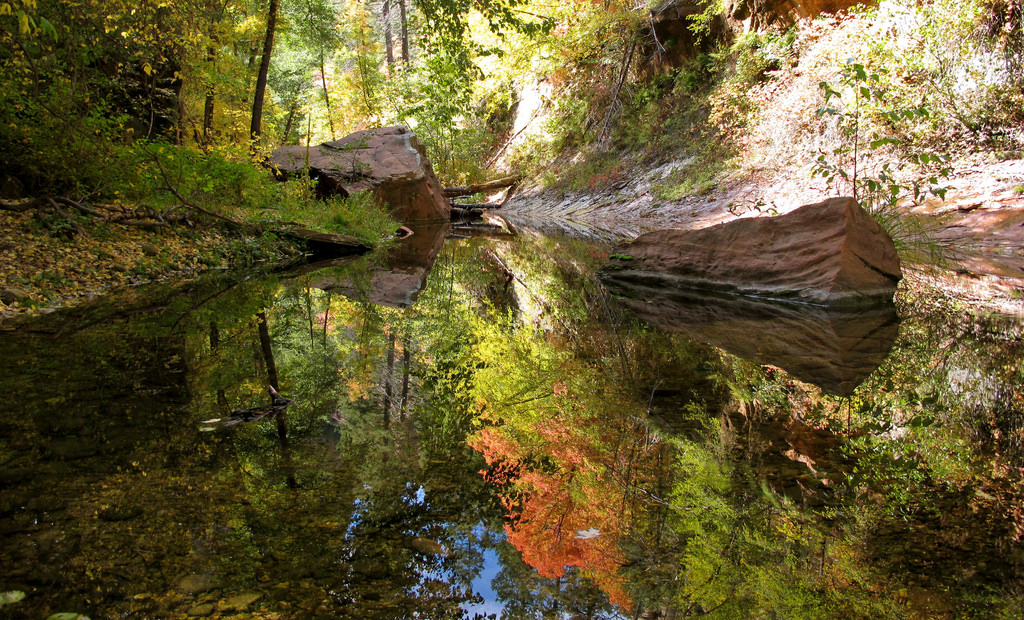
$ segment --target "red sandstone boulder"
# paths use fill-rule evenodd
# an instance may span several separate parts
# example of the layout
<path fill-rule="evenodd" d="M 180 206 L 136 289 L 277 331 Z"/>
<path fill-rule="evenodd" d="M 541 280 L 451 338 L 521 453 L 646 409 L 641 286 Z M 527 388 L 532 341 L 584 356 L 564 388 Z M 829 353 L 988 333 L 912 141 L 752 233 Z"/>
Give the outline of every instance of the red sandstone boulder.
<path fill-rule="evenodd" d="M 271 154 L 271 164 L 285 178 L 306 172 L 317 181 L 317 191 L 324 196 L 335 195 L 348 196 L 361 191 L 370 191 L 387 206 L 394 217 L 403 222 L 446 221 L 450 218 L 450 205 L 436 176 L 422 146 L 410 129 L 402 126 L 396 126 L 356 132 L 340 140 L 327 142 L 308 150 L 305 146 L 280 147 Z"/>
<path fill-rule="evenodd" d="M 665 286 L 718 291 L 831 306 L 857 306 L 891 298 L 902 275 L 898 257 L 892 241 L 880 225 L 851 198 L 836 198 L 801 207 L 787 214 L 774 217 L 741 219 L 701 230 L 670 229 L 648 233 L 619 246 L 611 263 L 602 269 L 601 278 L 621 286 L 633 283 L 645 286 Z"/>

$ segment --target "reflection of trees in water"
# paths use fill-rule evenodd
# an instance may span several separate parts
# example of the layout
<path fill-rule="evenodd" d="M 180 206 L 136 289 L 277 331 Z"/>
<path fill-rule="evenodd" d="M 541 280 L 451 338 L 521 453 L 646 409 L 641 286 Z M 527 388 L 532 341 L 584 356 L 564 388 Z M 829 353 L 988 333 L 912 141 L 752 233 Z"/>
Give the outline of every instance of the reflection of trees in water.
<path fill-rule="evenodd" d="M 648 506 L 628 514 L 628 534 L 619 535 L 619 578 L 639 608 L 670 609 L 689 615 L 713 611 L 727 616 L 774 613 L 792 617 L 838 614 L 900 615 L 909 610 L 969 609 L 977 599 L 1012 614 L 1021 576 L 1016 528 L 1021 476 L 1011 466 L 1020 438 L 1020 328 L 993 335 L 989 319 L 972 317 L 951 333 L 914 333 L 917 328 L 951 324 L 934 318 L 911 319 L 889 361 L 849 397 L 830 396 L 775 367 L 753 364 L 680 339 L 649 338 L 669 345 L 646 345 L 647 328 L 627 329 L 613 313 L 609 325 L 598 318 L 609 313 L 590 296 L 535 331 L 514 324 L 503 331 L 525 341 L 491 348 L 487 356 L 502 359 L 500 370 L 490 374 L 485 414 L 495 425 L 484 429 L 474 443 L 492 462 L 491 476 L 507 481 L 505 495 L 515 521 L 510 538 L 537 569 L 553 574 L 569 564 L 590 575 L 602 564 L 558 549 L 561 531 L 575 513 L 597 522 L 587 510 L 617 504 L 585 484 L 615 479 L 613 466 L 600 471 L 581 464 L 588 450 L 596 453 L 619 418 L 646 414 L 660 429 L 668 491 L 650 491 L 651 481 L 640 481 Z M 571 262 L 537 244 L 531 246 L 541 273 L 528 283 L 542 291 L 546 264 L 563 267 Z M 560 449 L 551 420 L 575 433 L 572 456 Z M 578 403 L 578 411 L 568 417 L 560 398 Z M 570 316 L 582 317 L 586 327 L 570 328 Z M 611 385 L 625 401 L 617 403 L 606 394 Z M 956 574 L 958 586 L 949 594 L 945 583 Z M 678 347 L 676 360 L 661 351 Z"/>
<path fill-rule="evenodd" d="M 237 593 L 256 592 L 262 605 L 295 618 L 329 614 L 458 616 L 488 556 L 502 565 L 493 590 L 513 617 L 614 617 L 626 608 L 646 617 L 712 614 L 724 617 L 897 616 L 910 612 L 970 616 L 973 603 L 1012 616 L 1020 588 L 1022 358 L 1019 322 L 964 315 L 963 310 L 917 303 L 886 363 L 849 397 L 831 397 L 776 367 L 745 361 L 677 334 L 668 336 L 637 322 L 608 298 L 591 275 L 604 250 L 580 242 L 522 236 L 516 241 L 475 239 L 443 247 L 415 305 L 401 309 L 317 289 L 311 279 L 257 280 L 196 291 L 191 297 L 137 306 L 159 310 L 114 320 L 88 314 L 88 329 L 68 327 L 60 347 L 29 331 L 5 334 L 0 387 L 21 397 L 2 413 L 10 432 L 4 444 L 2 521 L 2 589 L 36 590 L 21 608 L 42 615 L 100 596 L 100 609 L 162 617 Z M 200 434 L 197 422 L 267 404 L 272 366 L 282 395 L 294 399 L 283 416 Z M 360 264 L 335 267 L 345 281 L 360 281 Z M 511 516 L 503 543 L 497 528 L 505 514 Z"/>
<path fill-rule="evenodd" d="M 33 593 L 33 583 L 60 581 L 66 588 L 30 597 L 22 610 L 91 609 L 158 616 L 181 612 L 223 594 L 254 591 L 262 596 L 254 606 L 283 610 L 291 617 L 318 617 L 336 610 L 392 618 L 397 601 L 406 615 L 457 616 L 461 603 L 473 599 L 469 585 L 482 562 L 482 550 L 496 544 L 479 524 L 493 524 L 497 506 L 479 475 L 480 461 L 460 443 L 468 429 L 448 417 L 446 433 L 433 433 L 420 377 L 431 358 L 461 332 L 455 311 L 417 312 L 375 307 L 303 286 L 278 290 L 272 281 L 247 283 L 173 302 L 160 318 L 141 315 L 131 322 L 96 321 L 59 352 L 31 339 L 20 348 L 38 369 L 47 358 L 62 382 L 39 388 L 38 398 L 22 385 L 30 409 L 18 410 L 12 423 L 24 428 L 20 457 L 25 473 L 12 504 L 2 504 L 4 524 L 40 518 L 39 508 L 77 516 L 66 525 L 30 526 L 4 546 L 7 585 Z M 80 466 L 59 477 L 37 476 L 55 456 L 38 450 L 47 438 L 24 424 L 55 417 L 45 400 L 78 392 L 64 417 L 91 431 L 68 441 Z M 222 418 L 234 410 L 251 410 L 269 402 L 268 383 L 294 400 L 286 414 L 207 433 L 199 432 L 197 421 Z M 37 494 L 41 484 L 55 501 L 23 511 L 21 495 Z M 28 557 L 42 536 L 56 565 Z M 392 386 L 391 429 L 381 423 L 388 383 Z M 160 377 L 173 377 L 174 396 Z M 417 494 L 410 500 L 408 482 L 415 480 Z M 150 340 L 128 336 L 141 328 Z M 114 394 L 129 395 L 122 409 Z M 24 384 L 24 373 L 6 375 Z M 163 335 L 172 323 L 176 336 Z M 389 348 L 394 356 L 388 377 Z"/>

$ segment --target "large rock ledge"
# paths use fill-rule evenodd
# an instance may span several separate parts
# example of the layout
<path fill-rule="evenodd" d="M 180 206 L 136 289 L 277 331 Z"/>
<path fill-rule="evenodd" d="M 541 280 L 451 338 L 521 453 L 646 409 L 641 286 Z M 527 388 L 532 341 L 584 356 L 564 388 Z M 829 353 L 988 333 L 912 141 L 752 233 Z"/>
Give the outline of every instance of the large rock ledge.
<path fill-rule="evenodd" d="M 403 222 L 446 221 L 450 220 L 450 205 L 419 141 L 408 127 L 396 126 L 356 132 L 339 140 L 324 143 L 308 149 L 304 146 L 291 146 L 278 148 L 271 154 L 270 163 L 283 178 L 306 173 L 317 182 L 317 191 L 321 196 L 338 195 L 346 197 L 361 191 L 370 191 L 387 206 L 393 217 Z"/>
<path fill-rule="evenodd" d="M 902 274 L 893 242 L 879 224 L 851 198 L 835 198 L 818 203 L 805 205 L 785 215 L 767 218 L 746 218 L 699 230 L 670 229 L 648 233 L 618 247 L 611 262 L 600 271 L 601 278 L 623 289 L 633 283 L 639 286 L 670 286 L 717 291 L 830 306 L 852 306 L 869 305 L 883 299 L 891 300 Z"/>

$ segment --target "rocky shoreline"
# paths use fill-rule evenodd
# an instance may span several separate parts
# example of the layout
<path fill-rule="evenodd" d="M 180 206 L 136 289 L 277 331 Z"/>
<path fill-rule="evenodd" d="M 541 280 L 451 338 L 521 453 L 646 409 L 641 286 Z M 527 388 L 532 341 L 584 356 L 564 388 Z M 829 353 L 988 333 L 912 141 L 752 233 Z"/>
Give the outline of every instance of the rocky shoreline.
<path fill-rule="evenodd" d="M 627 162 L 634 169 L 626 179 L 593 191 L 579 192 L 529 185 L 510 199 L 500 214 L 512 220 L 547 221 L 546 226 L 567 229 L 587 227 L 622 237 L 635 237 L 648 231 L 672 228 L 699 229 L 742 218 L 785 214 L 804 204 L 828 198 L 828 188 L 803 169 L 790 174 L 738 173 L 722 178 L 718 186 L 706 194 L 665 201 L 657 196 L 657 185 L 695 161 L 691 158 L 681 158 L 665 163 L 644 166 Z M 980 157 L 973 161 L 958 162 L 945 201 L 934 199 L 908 211 L 927 231 L 921 242 L 941 250 L 947 260 L 933 268 L 911 267 L 906 275 L 917 284 L 941 282 L 954 288 L 967 299 L 984 300 L 1004 311 L 1024 312 L 1024 159 L 993 161 Z"/>

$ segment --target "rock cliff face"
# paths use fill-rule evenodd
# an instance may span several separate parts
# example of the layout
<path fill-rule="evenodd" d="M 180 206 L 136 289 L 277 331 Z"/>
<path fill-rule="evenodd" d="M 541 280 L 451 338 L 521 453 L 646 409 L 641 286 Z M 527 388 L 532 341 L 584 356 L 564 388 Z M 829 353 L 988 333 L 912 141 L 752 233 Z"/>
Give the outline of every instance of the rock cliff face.
<path fill-rule="evenodd" d="M 693 18 L 703 12 L 705 4 L 697 0 L 667 0 L 651 10 L 652 29 L 658 44 L 647 49 L 646 57 L 653 58 L 653 68 L 678 65 L 683 61 L 697 56 L 700 52 L 709 50 L 716 42 L 731 40 L 736 34 L 774 27 L 786 29 L 803 19 L 812 19 L 823 13 L 835 13 L 860 4 L 872 4 L 871 0 L 727 0 L 725 11 L 711 20 L 708 25 L 710 33 L 700 38 L 692 32 Z"/>
<path fill-rule="evenodd" d="M 308 168 L 308 174 L 317 181 L 317 189 L 320 194 L 348 196 L 361 191 L 370 191 L 388 207 L 394 217 L 403 222 L 446 221 L 450 218 L 450 205 L 418 139 L 408 127 L 396 126 L 356 132 L 340 140 L 328 142 L 309 149 L 307 162 L 307 149 L 303 146 L 282 147 L 272 152 L 271 163 L 277 172 L 286 177 L 304 173 Z"/>
<path fill-rule="evenodd" d="M 873 0 L 732 0 L 727 11 L 727 18 L 758 28 L 776 25 L 785 29 L 802 19 L 812 19 L 823 13 L 835 13 L 857 5 L 873 4 Z"/>
<path fill-rule="evenodd" d="M 645 234 L 618 247 L 611 263 L 602 270 L 601 278 L 618 286 L 630 285 L 676 287 L 723 292 L 838 307 L 869 305 L 884 299 L 891 300 L 902 274 L 894 245 L 880 225 L 851 198 L 835 198 L 801 207 L 785 215 L 773 217 L 746 218 L 699 230 L 669 229 Z"/>

